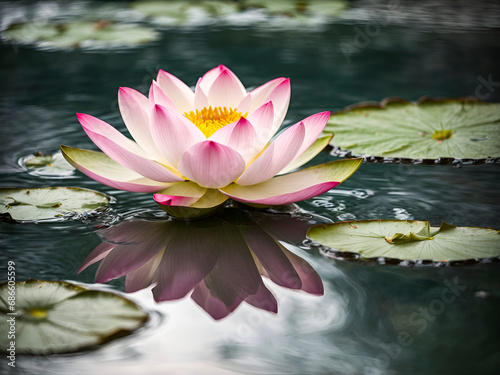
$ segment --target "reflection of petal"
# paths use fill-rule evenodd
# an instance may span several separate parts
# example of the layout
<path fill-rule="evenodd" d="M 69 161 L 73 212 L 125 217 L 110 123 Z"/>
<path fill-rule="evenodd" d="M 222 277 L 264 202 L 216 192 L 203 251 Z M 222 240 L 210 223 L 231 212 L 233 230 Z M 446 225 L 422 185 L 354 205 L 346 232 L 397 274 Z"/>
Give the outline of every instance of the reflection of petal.
<path fill-rule="evenodd" d="M 300 289 L 302 284 L 300 279 L 288 258 L 283 252 L 281 247 L 274 241 L 274 239 L 264 232 L 260 227 L 251 225 L 241 226 L 240 229 L 246 242 L 266 271 L 269 278 L 278 285 L 292 289 Z"/>
<path fill-rule="evenodd" d="M 302 282 L 301 290 L 316 295 L 324 295 L 324 289 L 322 281 L 320 277 L 314 269 L 310 265 L 308 262 L 284 248 L 283 249 L 285 254 L 293 265 Z"/>
<path fill-rule="evenodd" d="M 224 304 L 219 298 L 212 294 L 211 290 L 207 287 L 204 281 L 197 285 L 192 294 L 191 298 L 210 315 L 215 319 L 219 320 L 225 317 L 231 313 L 242 301 L 238 299 L 229 307 Z"/>
<path fill-rule="evenodd" d="M 243 300 L 249 295 L 255 294 L 257 292 L 261 278 L 247 245 L 235 226 L 231 226 L 224 234 L 224 244 L 221 248 L 219 257 L 216 265 L 212 271 L 205 279 L 208 287 L 228 306 L 232 305 L 238 298 Z"/>
<path fill-rule="evenodd" d="M 175 225 L 172 229 L 172 237 L 159 266 L 158 283 L 152 291 L 156 301 L 164 301 L 178 299 L 183 297 L 205 278 L 208 273 L 214 268 L 220 248 L 224 246 L 223 242 L 221 243 L 220 229 L 211 227 L 207 228 L 190 228 L 190 224 L 178 223 L 174 223 Z"/>
<path fill-rule="evenodd" d="M 123 276 L 132 271 L 138 268 L 155 256 L 158 252 L 163 251 L 168 244 L 172 232 L 168 231 L 164 236 L 162 231 L 157 231 L 163 229 L 163 226 L 154 225 L 147 228 L 148 230 L 143 233 L 143 240 L 137 243 L 124 245 L 117 245 L 106 257 L 101 263 L 96 273 L 95 278 L 97 282 L 105 282 Z"/>
<path fill-rule="evenodd" d="M 278 308 L 277 301 L 273 294 L 268 290 L 262 282 L 261 282 L 258 290 L 256 294 L 248 296 L 245 301 L 250 304 L 258 308 L 266 310 L 274 313 L 278 313 Z"/>
<path fill-rule="evenodd" d="M 127 273 L 125 280 L 125 292 L 130 293 L 146 288 L 154 282 L 155 276 L 158 272 L 158 267 L 161 261 L 163 255 L 162 251 L 138 268 L 134 270 Z"/>
<path fill-rule="evenodd" d="M 316 295 L 323 295 L 323 285 L 318 275 L 307 262 L 289 251 L 278 242 L 285 237 L 293 238 L 298 233 L 303 237 L 308 225 L 294 218 L 284 215 L 273 215 L 227 208 L 221 216 L 192 222 L 128 220 L 99 232 L 105 240 L 85 260 L 80 271 L 94 263 L 101 261 L 96 274 L 96 281 L 102 282 L 126 275 L 125 288 L 127 292 L 134 292 L 154 284 L 153 295 L 157 302 L 183 298 L 192 290 L 191 299 L 216 320 L 221 319 L 230 314 L 243 302 L 274 313 L 279 309 L 276 298 L 263 282 L 261 275 L 284 287 L 303 290 Z M 294 242 L 303 238 L 294 238 Z"/>

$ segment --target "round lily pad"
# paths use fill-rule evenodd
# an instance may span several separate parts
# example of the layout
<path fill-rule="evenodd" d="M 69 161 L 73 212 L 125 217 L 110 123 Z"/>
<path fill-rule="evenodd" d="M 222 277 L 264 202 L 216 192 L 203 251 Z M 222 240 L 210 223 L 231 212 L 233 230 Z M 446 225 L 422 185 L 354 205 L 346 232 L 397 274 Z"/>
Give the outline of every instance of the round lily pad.
<path fill-rule="evenodd" d="M 46 155 L 39 153 L 21 158 L 19 162 L 21 165 L 27 168 L 30 174 L 41 176 L 57 178 L 58 177 L 67 176 L 73 174 L 75 168 L 73 167 L 66 161 L 61 152 L 58 152 L 52 155 Z"/>
<path fill-rule="evenodd" d="M 500 231 L 488 228 L 468 227 L 457 227 L 443 222 L 440 227 L 431 227 L 428 221 L 364 220 L 366 221 L 349 221 L 330 224 L 315 225 L 309 229 L 308 236 L 312 239 L 337 251 L 344 252 L 358 253 L 364 258 L 375 258 L 379 257 L 406 260 L 429 260 L 437 262 L 444 261 L 455 261 L 496 257 L 500 256 Z"/>
<path fill-rule="evenodd" d="M 37 220 L 54 218 L 70 213 L 79 214 L 96 210 L 108 204 L 110 199 L 104 194 L 91 190 L 81 188 L 65 187 L 47 187 L 30 189 L 18 188 L 6 188 L 0 189 L 0 220 L 11 219 L 17 221 Z"/>
<path fill-rule="evenodd" d="M 487 103 L 468 98 L 438 100 L 423 98 L 415 103 L 393 98 L 384 100 L 380 103 L 360 103 L 332 115 L 325 129 L 326 133 L 335 133 L 331 144 L 343 150 L 347 150 L 357 156 L 371 156 L 391 158 L 424 159 L 434 160 L 443 158 L 464 159 L 487 159 L 500 157 L 500 103 Z"/>
<path fill-rule="evenodd" d="M 252 7 L 263 8 L 272 14 L 282 14 L 290 17 L 294 17 L 307 15 L 312 16 L 319 15 L 327 17 L 336 16 L 345 11 L 348 6 L 347 2 L 343 0 L 264 0 L 247 0 L 243 3 L 245 7 Z"/>
<path fill-rule="evenodd" d="M 92 290 L 68 282 L 31 280 L 23 282 L 15 282 L 0 284 L 0 310 L 4 318 L 0 320 L 1 335 L 0 342 L 2 348 L 6 349 L 10 347 L 11 341 L 15 341 L 15 353 L 30 354 L 42 355 L 71 352 L 90 348 L 131 333 L 141 327 L 148 320 L 148 315 L 142 311 L 132 302 L 114 293 Z M 7 332 L 12 333 L 14 337 L 10 337 Z"/>
<path fill-rule="evenodd" d="M 11 43 L 30 44 L 37 44 L 42 47 L 61 48 L 84 48 L 95 49 L 113 47 L 126 47 L 135 46 L 152 41 L 158 38 L 159 34 L 153 29 L 148 27 L 131 24 L 124 24 L 106 20 L 101 20 L 97 21 L 81 21 L 62 23 L 54 23 L 38 24 L 30 23 L 16 24 L 9 27 L 4 33 L 4 38 Z"/>

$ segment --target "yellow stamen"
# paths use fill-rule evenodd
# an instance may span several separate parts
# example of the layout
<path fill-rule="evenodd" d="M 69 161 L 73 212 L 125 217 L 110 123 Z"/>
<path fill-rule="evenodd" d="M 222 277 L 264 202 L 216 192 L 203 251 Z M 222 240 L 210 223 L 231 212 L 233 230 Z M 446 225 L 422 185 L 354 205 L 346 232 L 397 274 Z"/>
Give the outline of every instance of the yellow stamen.
<path fill-rule="evenodd" d="M 47 310 L 42 308 L 35 308 L 27 311 L 30 315 L 36 318 L 41 319 L 45 319 L 47 316 Z"/>
<path fill-rule="evenodd" d="M 205 107 L 201 110 L 192 111 L 184 113 L 185 117 L 195 124 L 203 133 L 207 138 L 223 127 L 238 120 L 242 117 L 246 117 L 248 113 L 242 114 L 241 112 L 237 112 L 237 108 L 218 107 L 212 108 L 211 106 Z"/>

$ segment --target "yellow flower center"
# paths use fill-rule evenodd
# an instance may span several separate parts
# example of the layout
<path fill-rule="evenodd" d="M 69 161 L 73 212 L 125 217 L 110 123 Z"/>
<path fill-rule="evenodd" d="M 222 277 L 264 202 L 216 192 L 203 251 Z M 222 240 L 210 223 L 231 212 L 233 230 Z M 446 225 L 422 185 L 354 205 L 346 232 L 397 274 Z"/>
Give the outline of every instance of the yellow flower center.
<path fill-rule="evenodd" d="M 184 113 L 185 117 L 195 124 L 203 133 L 207 138 L 223 127 L 238 120 L 242 117 L 246 117 L 248 113 L 242 114 L 241 112 L 237 112 L 237 108 L 218 107 L 212 108 L 211 106 L 205 107 L 201 110 L 192 111 Z"/>

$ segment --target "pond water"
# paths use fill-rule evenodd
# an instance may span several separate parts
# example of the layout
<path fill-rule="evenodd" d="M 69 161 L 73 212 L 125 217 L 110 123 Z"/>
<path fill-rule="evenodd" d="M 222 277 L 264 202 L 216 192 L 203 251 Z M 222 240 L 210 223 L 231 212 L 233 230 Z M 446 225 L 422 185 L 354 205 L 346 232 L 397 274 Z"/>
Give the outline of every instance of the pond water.
<path fill-rule="evenodd" d="M 347 57 L 340 45 L 353 43 L 358 28 L 365 28 L 374 20 L 361 11 L 320 27 L 268 28 L 212 25 L 187 29 L 167 28 L 160 30 L 160 39 L 140 47 L 111 50 L 54 50 L 12 45 L 4 40 L 0 45 L 0 117 L 2 145 L 0 152 L 1 187 L 77 186 L 97 190 L 115 198 L 110 210 L 101 215 L 72 220 L 15 225 L 0 223 L 2 281 L 8 260 L 17 264 L 17 279 L 68 280 L 93 284 L 97 263 L 76 274 L 83 261 L 101 242 L 96 227 L 136 221 L 154 223 L 164 215 L 149 195 L 125 192 L 106 187 L 77 172 L 59 177 L 30 174 L 18 161 L 36 151 L 55 153 L 61 144 L 90 149 L 95 147 L 78 124 L 75 113 L 82 112 L 101 118 L 124 131 L 116 100 L 118 86 L 133 87 L 146 94 L 158 70 L 163 68 L 193 86 L 200 75 L 221 63 L 233 70 L 247 87 L 253 87 L 276 77 L 291 77 L 292 97 L 285 126 L 322 110 L 334 111 L 357 102 L 395 96 L 414 101 L 424 95 L 435 97 L 459 97 L 476 95 L 482 79 L 500 81 L 498 58 L 500 39 L 499 25 L 455 24 L 393 22 L 386 25 L 357 52 Z M 287 289 L 267 280 L 265 284 L 278 300 L 279 312 L 274 314 L 244 302 L 225 319 L 215 320 L 190 298 L 156 304 L 150 288 L 126 295 L 152 314 L 149 323 L 140 331 L 90 352 L 46 357 L 20 356 L 13 372 L 2 359 L 0 373 L 57 374 L 496 374 L 500 365 L 500 326 L 498 322 L 500 297 L 499 262 L 448 267 L 403 267 L 349 262 L 329 257 L 298 239 L 283 233 L 276 238 L 292 253 L 308 262 L 322 278 L 324 296 Z M 365 163 L 349 180 L 324 195 L 297 204 L 301 210 L 296 216 L 309 223 L 362 219 L 430 220 L 433 226 L 445 221 L 454 225 L 500 228 L 500 173 L 499 164 L 453 166 L 435 165 L 402 165 Z M 3 3 L 3 23 L 26 4 Z M 97 287 L 125 291 L 125 281 L 121 278 Z M 491 86 L 485 101 L 500 101 L 500 87 Z M 332 159 L 326 150 L 310 163 L 315 164 Z"/>

